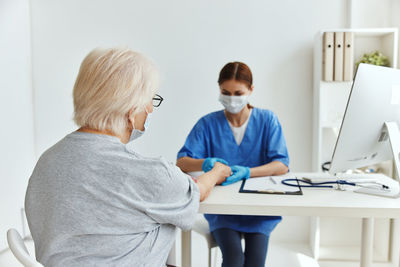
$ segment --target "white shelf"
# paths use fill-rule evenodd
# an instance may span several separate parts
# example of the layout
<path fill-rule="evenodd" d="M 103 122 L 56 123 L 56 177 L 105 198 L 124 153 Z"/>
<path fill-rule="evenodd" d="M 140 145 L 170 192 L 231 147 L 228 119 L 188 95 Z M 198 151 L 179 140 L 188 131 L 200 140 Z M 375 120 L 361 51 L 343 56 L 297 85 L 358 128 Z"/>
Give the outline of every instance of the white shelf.
<path fill-rule="evenodd" d="M 379 36 L 387 34 L 390 34 L 397 31 L 397 28 L 392 28 L 388 27 L 390 28 L 353 28 L 355 29 L 347 28 L 342 28 L 324 29 L 320 30 L 320 33 L 329 32 L 351 32 L 356 33 L 361 35 L 372 36 Z"/>
<path fill-rule="evenodd" d="M 336 132 L 338 132 L 341 126 L 342 120 L 338 120 L 336 121 L 323 121 L 321 124 L 321 128 L 326 129 L 331 129 L 335 131 Z"/>
<path fill-rule="evenodd" d="M 315 39 L 314 54 L 314 64 L 313 127 L 313 171 L 321 171 L 321 164 L 331 160 L 352 86 L 352 81 L 341 82 L 337 81 L 327 82 L 322 80 L 323 56 L 323 36 L 325 32 L 354 32 L 354 63 L 358 62 L 364 53 L 379 51 L 388 57 L 391 67 L 397 68 L 398 46 L 398 28 L 374 28 L 372 29 L 328 29 L 318 32 Z M 339 263 L 357 263 L 360 255 L 360 221 L 337 218 L 326 218 L 314 217 L 310 229 L 310 245 L 315 256 L 321 262 L 321 266 L 343 266 Z M 391 242 L 391 221 L 385 220 L 376 220 L 375 231 L 379 236 L 375 235 L 374 245 L 375 249 L 375 259 L 383 262 L 388 260 Z M 329 265 L 329 260 L 333 260 L 337 264 Z M 381 266 L 391 266 L 387 262 Z"/>
<path fill-rule="evenodd" d="M 361 249 L 360 246 L 321 246 L 320 249 L 320 255 L 319 260 L 321 261 L 325 261 L 341 259 L 345 261 L 359 261 L 360 257 L 360 253 Z M 389 256 L 387 253 L 386 255 L 376 250 L 374 250 L 374 254 L 373 258 L 375 262 L 388 262 L 389 260 Z"/>
<path fill-rule="evenodd" d="M 351 261 L 353 262 L 345 261 L 340 261 L 334 260 L 336 261 L 319 261 L 319 267 L 339 267 L 337 266 L 344 267 L 359 267 L 360 265 L 359 261 Z M 376 267 L 399 267 L 391 263 L 375 263 L 374 261 L 373 266 Z"/>
<path fill-rule="evenodd" d="M 354 62 L 358 61 L 364 53 L 370 53 L 378 50 L 388 57 L 391 67 L 397 67 L 398 39 L 398 30 L 395 28 L 372 28 L 370 29 L 327 29 L 321 31 L 316 35 L 314 53 L 314 94 L 313 143 L 313 171 L 321 171 L 320 165 L 329 159 L 333 153 L 334 146 L 330 144 L 336 141 L 336 136 L 331 136 L 331 133 L 327 130 L 331 129 L 335 131 L 339 128 L 346 108 L 348 97 L 350 93 L 352 85 L 352 81 L 342 82 L 335 81 L 331 82 L 322 81 L 322 57 L 322 40 L 325 32 L 354 32 Z"/>

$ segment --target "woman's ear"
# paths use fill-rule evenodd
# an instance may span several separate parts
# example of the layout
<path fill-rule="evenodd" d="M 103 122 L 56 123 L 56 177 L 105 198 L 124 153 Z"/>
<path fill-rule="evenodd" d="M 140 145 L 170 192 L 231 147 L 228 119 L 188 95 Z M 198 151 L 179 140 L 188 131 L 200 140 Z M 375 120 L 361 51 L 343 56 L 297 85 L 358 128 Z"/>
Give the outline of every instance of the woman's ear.
<path fill-rule="evenodd" d="M 152 113 L 154 109 L 153 103 L 152 102 L 150 103 L 146 106 L 146 109 L 147 113 Z"/>
<path fill-rule="evenodd" d="M 252 93 L 254 89 L 254 85 L 251 85 L 249 89 L 251 95 L 251 93 Z"/>
<path fill-rule="evenodd" d="M 129 126 L 131 129 L 134 128 L 134 114 L 133 116 L 134 109 L 132 109 L 134 108 L 130 109 L 127 116 L 128 116 L 128 121 L 130 122 Z"/>

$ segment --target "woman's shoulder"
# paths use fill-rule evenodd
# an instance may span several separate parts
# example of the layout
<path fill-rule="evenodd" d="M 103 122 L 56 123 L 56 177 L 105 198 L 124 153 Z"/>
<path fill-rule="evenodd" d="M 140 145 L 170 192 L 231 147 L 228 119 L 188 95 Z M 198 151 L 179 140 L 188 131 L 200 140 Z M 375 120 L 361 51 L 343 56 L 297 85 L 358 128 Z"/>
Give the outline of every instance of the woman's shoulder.
<path fill-rule="evenodd" d="M 175 166 L 176 167 L 174 163 L 170 162 L 165 158 L 162 156 L 146 156 L 134 151 L 128 150 L 127 151 L 128 153 L 133 155 L 132 160 L 134 161 L 133 165 L 139 166 L 131 171 L 135 172 L 140 169 L 143 171 L 147 172 L 152 173 L 154 174 L 154 178 L 161 177 L 171 176 L 171 172 L 172 174 L 175 170 Z"/>
<path fill-rule="evenodd" d="M 200 118 L 199 121 L 200 123 L 200 121 L 204 123 L 208 123 L 214 121 L 219 118 L 224 117 L 224 110 L 219 110 L 207 114 Z"/>
<path fill-rule="evenodd" d="M 276 119 L 277 117 L 276 115 L 272 110 L 259 108 L 253 107 L 253 108 L 252 112 L 257 119 L 259 119 L 269 121 L 273 119 Z"/>
<path fill-rule="evenodd" d="M 198 120 L 193 128 L 198 131 L 202 131 L 209 128 L 211 126 L 213 127 L 221 121 L 224 117 L 224 112 L 223 110 L 219 110 L 207 114 L 203 116 Z"/>
<path fill-rule="evenodd" d="M 188 175 L 182 172 L 178 166 L 174 163 L 161 156 L 157 157 L 148 157 L 142 156 L 135 165 L 139 165 L 141 166 L 131 170 L 136 174 L 138 171 L 140 174 L 135 181 L 136 185 L 139 184 L 151 185 L 151 190 L 155 191 L 160 196 L 165 193 L 174 192 L 174 194 L 178 194 L 188 186 Z M 148 189 L 145 185 L 141 188 Z"/>

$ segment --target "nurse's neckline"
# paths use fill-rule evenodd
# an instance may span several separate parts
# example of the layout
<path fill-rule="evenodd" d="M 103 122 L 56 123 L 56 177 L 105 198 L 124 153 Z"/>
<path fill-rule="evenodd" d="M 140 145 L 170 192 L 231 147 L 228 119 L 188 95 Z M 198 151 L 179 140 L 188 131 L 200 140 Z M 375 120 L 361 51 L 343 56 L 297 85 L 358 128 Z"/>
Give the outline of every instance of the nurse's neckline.
<path fill-rule="evenodd" d="M 234 127 L 241 127 L 249 118 L 251 114 L 250 110 L 254 108 L 252 106 L 248 104 L 245 108 L 242 109 L 239 113 L 235 114 L 230 113 L 225 110 L 224 109 L 224 114 L 228 122 L 229 123 Z"/>

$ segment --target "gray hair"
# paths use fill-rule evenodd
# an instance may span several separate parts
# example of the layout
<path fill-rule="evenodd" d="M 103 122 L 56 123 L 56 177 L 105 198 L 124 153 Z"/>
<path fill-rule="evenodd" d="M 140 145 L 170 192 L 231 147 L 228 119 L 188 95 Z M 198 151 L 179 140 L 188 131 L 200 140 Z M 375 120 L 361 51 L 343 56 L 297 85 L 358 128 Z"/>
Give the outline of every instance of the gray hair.
<path fill-rule="evenodd" d="M 74 114 L 74 120 L 77 125 L 81 127 L 86 127 L 102 131 L 108 130 L 117 135 L 122 135 L 128 127 L 128 114 L 131 109 L 134 110 L 133 114 L 143 111 L 151 101 L 159 86 L 159 75 L 158 71 L 153 63 L 143 55 L 126 48 L 112 48 L 104 49 L 96 48 L 86 56 L 81 65 L 73 90 Z"/>

